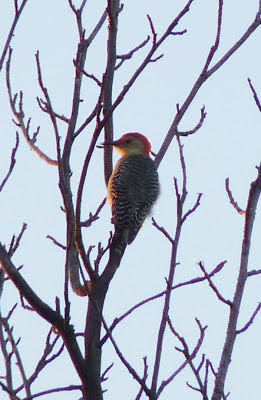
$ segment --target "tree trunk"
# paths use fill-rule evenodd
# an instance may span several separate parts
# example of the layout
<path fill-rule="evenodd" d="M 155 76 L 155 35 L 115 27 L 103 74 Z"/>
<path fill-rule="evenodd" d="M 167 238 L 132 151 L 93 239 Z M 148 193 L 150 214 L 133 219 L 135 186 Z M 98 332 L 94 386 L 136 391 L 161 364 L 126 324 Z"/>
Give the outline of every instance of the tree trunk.
<path fill-rule="evenodd" d="M 99 277 L 98 280 L 93 284 L 89 298 L 88 310 L 86 323 L 85 338 L 85 347 L 86 369 L 86 385 L 84 390 L 86 398 L 84 397 L 85 400 L 103 400 L 103 394 L 101 384 L 101 351 L 100 338 L 102 322 L 102 311 L 107 289 L 107 288 Z"/>

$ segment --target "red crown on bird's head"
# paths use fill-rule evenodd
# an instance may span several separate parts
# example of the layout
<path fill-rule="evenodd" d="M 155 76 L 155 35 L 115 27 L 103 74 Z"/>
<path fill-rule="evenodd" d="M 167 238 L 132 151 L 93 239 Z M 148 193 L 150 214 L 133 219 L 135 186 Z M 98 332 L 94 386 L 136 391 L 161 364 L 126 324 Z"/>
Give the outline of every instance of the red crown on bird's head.
<path fill-rule="evenodd" d="M 122 143 L 127 142 L 125 141 L 129 139 L 127 138 L 135 138 L 143 142 L 144 146 L 144 153 L 148 155 L 150 154 L 151 150 L 151 145 L 147 138 L 143 135 L 139 133 L 133 132 L 135 133 L 130 133 L 124 134 L 121 138 L 117 140 L 117 142 Z"/>

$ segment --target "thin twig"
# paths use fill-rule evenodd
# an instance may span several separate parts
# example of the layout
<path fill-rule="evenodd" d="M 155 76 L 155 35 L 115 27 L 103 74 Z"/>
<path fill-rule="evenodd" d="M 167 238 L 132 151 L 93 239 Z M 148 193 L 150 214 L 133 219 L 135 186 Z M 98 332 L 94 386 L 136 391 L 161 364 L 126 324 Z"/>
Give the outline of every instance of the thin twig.
<path fill-rule="evenodd" d="M 102 209 L 106 203 L 107 198 L 104 198 L 100 205 L 98 207 L 95 213 L 94 214 L 90 213 L 89 214 L 89 218 L 86 220 L 80 223 L 81 226 L 86 227 L 90 227 L 92 223 L 98 219 L 99 219 L 99 215 Z"/>
<path fill-rule="evenodd" d="M 229 186 L 229 178 L 226 178 L 225 183 L 226 190 L 229 198 L 230 202 L 232 205 L 240 215 L 245 215 L 246 211 L 245 211 L 239 207 L 233 196 Z"/>
<path fill-rule="evenodd" d="M 121 66 L 124 62 L 125 61 L 131 59 L 134 54 L 140 49 L 144 47 L 148 42 L 150 40 L 150 36 L 148 35 L 146 39 L 141 43 L 129 52 L 125 54 L 121 55 L 117 55 L 117 57 L 115 58 L 122 60 L 115 66 L 115 70 L 116 70 L 121 67 Z"/>
<path fill-rule="evenodd" d="M 39 106 L 42 111 L 49 114 L 50 116 L 50 111 L 48 105 L 48 103 L 42 99 L 38 97 L 36 97 L 37 101 Z M 64 122 L 67 123 L 69 123 L 69 118 L 68 118 L 63 115 L 58 114 L 58 113 L 53 110 L 52 109 L 52 114 L 55 118 L 59 119 Z"/>
<path fill-rule="evenodd" d="M 16 143 L 13 149 L 12 148 L 11 158 L 10 162 L 9 169 L 5 177 L 0 185 L 0 192 L 2 191 L 10 176 L 14 168 L 16 161 L 16 159 L 15 158 L 19 143 L 19 136 L 17 132 L 16 133 Z"/>
<path fill-rule="evenodd" d="M 15 252 L 18 248 L 19 246 L 24 233 L 27 227 L 27 224 L 25 223 L 23 223 L 21 230 L 17 237 L 14 235 L 13 235 L 11 243 L 9 247 L 9 249 L 8 254 L 9 254 L 11 258 Z"/>
<path fill-rule="evenodd" d="M 107 380 L 108 378 L 106 376 L 111 369 L 113 367 L 114 363 L 111 363 L 104 371 L 101 376 L 101 382 L 103 382 Z"/>
<path fill-rule="evenodd" d="M 75 132 L 74 134 L 74 138 L 75 138 L 85 129 L 87 125 L 91 123 L 96 116 L 98 111 L 98 104 L 96 104 L 93 110 L 90 114 L 82 124 Z"/>
<path fill-rule="evenodd" d="M 197 132 L 202 126 L 207 114 L 205 111 L 205 107 L 204 105 L 201 109 L 201 116 L 199 121 L 197 125 L 192 129 L 191 130 L 182 132 L 177 130 L 180 137 L 181 136 L 188 136 L 193 134 Z"/>
<path fill-rule="evenodd" d="M 248 272 L 248 277 L 261 274 L 261 270 L 252 270 Z"/>
<path fill-rule="evenodd" d="M 237 330 L 237 334 L 240 334 L 246 331 L 250 326 L 254 322 L 255 318 L 259 312 L 261 308 L 261 303 L 259 303 L 256 308 L 249 320 L 244 327 L 239 330 Z"/>
<path fill-rule="evenodd" d="M 157 41 L 157 35 L 155 30 L 154 25 L 150 16 L 147 13 L 147 18 L 149 22 L 150 27 L 152 35 L 152 40 L 153 46 L 155 46 Z"/>
<path fill-rule="evenodd" d="M 99 268 L 100 262 L 105 253 L 110 249 L 111 242 L 112 236 L 113 235 L 111 235 L 108 241 L 106 246 L 104 247 L 101 246 L 101 242 L 98 243 L 98 251 L 96 259 L 94 261 L 94 268 L 97 273 L 99 272 Z"/>
<path fill-rule="evenodd" d="M 183 34 L 187 33 L 187 29 L 183 29 L 185 30 L 172 32 L 171 31 L 170 35 L 176 36 L 179 35 L 177 36 L 181 35 L 185 35 Z"/>
<path fill-rule="evenodd" d="M 186 212 L 182 218 L 182 223 L 184 223 L 189 215 L 195 212 L 198 207 L 199 207 L 201 198 L 203 194 L 201 193 L 199 193 L 196 201 L 193 207 Z"/>
<path fill-rule="evenodd" d="M 152 225 L 156 227 L 157 229 L 158 230 L 163 233 L 163 235 L 172 243 L 170 244 L 174 244 L 174 240 L 166 230 L 164 227 L 160 227 L 157 223 L 155 219 L 152 216 Z"/>
<path fill-rule="evenodd" d="M 147 357 L 143 357 L 144 370 L 143 377 L 144 384 L 145 384 L 148 377 L 148 370 Z M 144 390 L 143 391 L 143 387 L 141 387 L 135 399 L 136 400 L 140 400 Z"/>
<path fill-rule="evenodd" d="M 48 395 L 48 394 L 57 393 L 68 391 L 71 391 L 82 390 L 82 386 L 80 385 L 70 385 L 68 386 L 51 389 L 36 393 L 37 394 L 32 395 L 29 397 L 23 398 L 23 400 L 32 400 L 36 398 Z"/>
<path fill-rule="evenodd" d="M 216 295 L 220 301 L 221 301 L 231 307 L 232 306 L 232 302 L 231 301 L 224 298 L 221 294 L 217 287 L 216 287 L 207 273 L 204 266 L 202 260 L 199 264 L 201 270 L 206 277 L 208 281 L 209 285 Z"/>
<path fill-rule="evenodd" d="M 197 372 L 199 373 L 203 366 L 205 362 L 205 354 L 202 354 L 202 357 L 200 362 L 197 368 Z"/>
<path fill-rule="evenodd" d="M 7 346 L 8 344 L 8 340 L 6 340 L 3 327 L 1 311 L 0 309 L 0 345 L 5 365 L 5 377 L 7 388 L 13 393 L 14 390 L 13 387 L 12 364 L 12 361 L 10 353 L 9 354 Z M 0 296 L 1 296 L 4 282 L 4 274 L 3 270 L 0 271 L 1 277 L 0 275 L 1 280 L 0 284 L 1 284 L 0 292 Z M 10 395 L 10 400 L 14 400 L 13 399 Z"/>
<path fill-rule="evenodd" d="M 51 235 L 47 235 L 46 238 L 50 239 L 55 245 L 63 249 L 64 250 L 66 250 L 67 247 L 59 242 L 53 237 Z"/>
<path fill-rule="evenodd" d="M 10 46 L 11 41 L 14 35 L 14 31 L 17 25 L 19 19 L 28 0 L 23 0 L 19 8 L 16 0 L 15 3 L 15 15 L 10 29 L 6 40 L 2 54 L 0 60 L 0 71 L 2 70 L 3 64 L 7 53 Z"/>
<path fill-rule="evenodd" d="M 260 112 L 261 110 L 261 104 L 259 98 L 255 89 L 254 86 L 253 86 L 250 78 L 248 78 L 248 82 L 251 90 L 252 91 L 255 102 L 259 110 Z"/>
<path fill-rule="evenodd" d="M 76 8 L 72 2 L 72 0 L 68 0 L 70 6 L 76 17 L 76 18 L 78 29 L 80 39 L 82 39 L 84 35 L 84 33 L 82 25 L 82 13 L 87 1 L 88 0 L 82 0 L 82 4 L 81 4 L 80 8 L 76 9 Z"/>
<path fill-rule="evenodd" d="M 56 145 L 57 157 L 58 163 L 59 163 L 61 159 L 60 138 L 59 131 L 56 119 L 56 114 L 53 110 L 53 109 L 50 97 L 47 89 L 44 85 L 43 80 L 41 69 L 39 51 L 35 54 L 37 69 L 38 77 L 38 81 L 41 89 L 44 95 L 46 100 L 45 105 L 46 103 L 46 109 L 50 117 L 53 127 L 55 135 Z"/>
<path fill-rule="evenodd" d="M 95 76 L 95 75 L 87 73 L 85 70 L 81 69 L 80 68 L 76 63 L 74 59 L 73 61 L 75 68 L 88 78 L 92 79 L 100 88 L 102 85 L 101 81 Z"/>

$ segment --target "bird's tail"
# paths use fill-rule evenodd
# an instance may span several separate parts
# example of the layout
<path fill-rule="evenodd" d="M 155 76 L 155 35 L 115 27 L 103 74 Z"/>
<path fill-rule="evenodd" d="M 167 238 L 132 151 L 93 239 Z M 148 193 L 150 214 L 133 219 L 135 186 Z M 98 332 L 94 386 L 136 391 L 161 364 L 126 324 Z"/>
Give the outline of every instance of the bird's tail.
<path fill-rule="evenodd" d="M 128 245 L 132 243 L 136 237 L 139 231 L 140 227 L 138 228 L 120 228 L 115 226 L 115 232 L 112 239 L 110 246 L 110 260 L 114 259 L 120 261 L 123 256 L 124 253 L 127 246 Z"/>
<path fill-rule="evenodd" d="M 123 255 L 127 245 L 128 244 L 125 237 L 124 233 L 124 229 L 120 229 L 115 227 L 115 232 L 112 239 L 110 246 L 110 252 L 111 254 L 115 254 L 118 257 L 122 258 Z"/>

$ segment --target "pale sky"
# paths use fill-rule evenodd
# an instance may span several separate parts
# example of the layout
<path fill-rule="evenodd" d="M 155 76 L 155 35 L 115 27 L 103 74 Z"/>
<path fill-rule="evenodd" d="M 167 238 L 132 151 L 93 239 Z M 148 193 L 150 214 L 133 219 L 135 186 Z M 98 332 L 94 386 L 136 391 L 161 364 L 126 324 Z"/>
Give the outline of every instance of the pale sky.
<path fill-rule="evenodd" d="M 261 60 L 260 51 L 261 29 L 260 27 L 229 61 L 208 80 L 197 95 L 180 126 L 181 130 L 190 130 L 198 123 L 201 107 L 205 104 L 207 116 L 202 127 L 197 133 L 182 140 L 187 167 L 188 193 L 187 210 L 193 205 L 199 193 L 203 193 L 200 207 L 189 219 L 184 226 L 178 254 L 179 265 L 174 284 L 202 275 L 197 263 L 202 260 L 208 272 L 222 261 L 227 260 L 225 268 L 214 280 L 224 297 L 232 300 L 238 272 L 244 219 L 230 205 L 225 189 L 225 179 L 229 176 L 232 193 L 241 207 L 245 209 L 250 183 L 257 177 L 256 167 L 261 161 L 261 116 L 254 102 L 247 80 L 249 76 L 261 98 Z M 64 252 L 45 238 L 48 234 L 65 244 L 64 214 L 59 210 L 62 202 L 57 183 L 57 171 L 32 153 L 21 135 L 14 173 L 0 197 L 0 241 L 8 245 L 13 234 L 18 234 L 24 221 L 29 225 L 13 261 L 18 266 L 23 265 L 22 273 L 39 296 L 54 308 L 56 295 L 63 300 Z M 158 151 L 174 117 L 177 103 L 182 104 L 199 74 L 216 34 L 217 0 L 195 0 L 190 12 L 182 20 L 176 30 L 188 29 L 186 35 L 169 37 L 156 54 L 164 53 L 164 57 L 146 68 L 114 115 L 115 139 L 124 133 L 137 131 L 149 137 L 154 152 Z M 12 42 L 13 54 L 11 73 L 13 92 L 24 91 L 24 108 L 27 118 L 31 117 L 32 132 L 40 125 L 38 146 L 50 156 L 55 157 L 54 135 L 47 117 L 40 111 L 35 98 L 42 95 L 38 86 L 34 53 L 39 50 L 43 76 L 55 109 L 59 113 L 69 116 L 74 76 L 73 62 L 78 40 L 75 20 L 66 0 L 44 1 L 29 0 L 17 28 Z M 170 246 L 166 239 L 153 227 L 149 218 L 138 237 L 128 249 L 110 287 L 104 313 L 108 324 L 138 302 L 165 289 L 165 278 L 168 274 Z M 213 362 L 214 369 L 218 366 L 227 324 L 228 312 L 205 282 L 174 291 L 171 305 L 170 316 L 178 332 L 185 338 L 192 349 L 198 338 L 197 318 L 208 327 L 203 345 L 196 362 L 200 363 L 202 352 Z M 124 8 L 120 16 L 118 54 L 127 53 L 151 34 L 146 14 L 150 14 L 159 37 L 186 3 L 182 0 L 170 1 L 133 0 L 124 2 Z M 150 380 L 154 357 L 156 335 L 161 316 L 162 300 L 156 300 L 135 312 L 115 329 L 114 336 L 121 350 L 131 364 L 142 374 L 142 357 L 148 356 Z M 259 381 L 261 350 L 260 340 L 261 320 L 260 314 L 248 331 L 238 337 L 227 379 L 226 392 L 231 391 L 230 400 L 242 399 L 260 400 L 261 392 Z M 175 228 L 176 206 L 173 178 L 181 179 L 179 158 L 176 141 L 173 142 L 159 168 L 161 194 L 153 212 L 156 221 L 173 236 Z M 15 325 L 14 335 L 23 339 L 19 345 L 27 373 L 31 373 L 41 354 L 49 326 L 36 315 L 27 311 L 15 311 L 11 322 Z M 220 48 L 215 57 L 214 63 L 237 41 L 254 19 L 259 1 L 224 0 L 224 15 Z M 135 399 L 139 387 L 120 362 L 109 343 L 104 349 L 103 370 L 113 362 L 113 366 L 103 387 L 108 390 L 104 396 L 105 400 Z M 92 160 L 85 187 L 82 218 L 88 218 L 89 212 L 94 212 L 106 194 L 103 173 L 103 151 L 97 149 Z M 1 178 L 7 170 L 17 127 L 13 124 L 5 84 L 5 70 L 0 75 L 1 161 Z M 35 392 L 55 387 L 80 383 L 65 351 L 61 358 L 42 373 L 34 388 Z M 85 70 L 101 79 L 106 59 L 106 41 L 107 27 L 104 26 L 88 54 Z M 196 400 L 201 396 L 186 386 L 186 381 L 196 386 L 195 378 L 187 367 L 162 394 L 161 400 L 173 398 Z M 260 300 L 260 276 L 250 278 L 246 287 L 238 329 L 247 322 Z M 101 241 L 106 245 L 111 228 L 109 206 L 102 210 L 99 220 L 85 233 L 86 248 Z M 182 355 L 173 348 L 179 344 L 168 331 L 166 338 L 160 378 L 165 379 L 184 361 Z M 94 127 L 91 123 L 76 143 L 72 160 L 73 179 L 76 187 Z M 135 71 L 148 51 L 149 44 L 116 72 L 114 92 L 115 97 Z M 93 108 L 97 100 L 98 87 L 85 77 L 79 125 Z M 72 321 L 77 331 L 82 332 L 84 328 L 87 299 L 78 297 L 71 293 Z M 261 261 L 260 234 L 260 210 L 256 218 L 250 257 L 249 269 L 259 269 Z M 4 42 L 13 17 L 13 1 L 0 2 L 0 46 Z M 89 34 L 105 7 L 106 1 L 88 0 L 86 8 L 86 30 Z M 2 301 L 3 312 L 7 313 L 14 303 L 19 301 L 19 297 L 8 281 Z M 50 395 L 50 399 L 79 399 L 79 392 Z M 65 132 L 66 126 L 60 123 L 61 133 Z M 7 395 L 1 393 L 1 398 L 7 399 Z"/>

